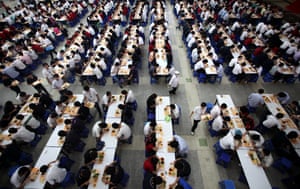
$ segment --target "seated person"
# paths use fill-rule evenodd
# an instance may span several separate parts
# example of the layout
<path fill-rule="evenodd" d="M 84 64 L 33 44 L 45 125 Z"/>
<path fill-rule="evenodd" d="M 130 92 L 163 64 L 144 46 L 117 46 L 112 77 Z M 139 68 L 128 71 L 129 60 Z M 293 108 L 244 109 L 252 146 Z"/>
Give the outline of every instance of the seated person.
<path fill-rule="evenodd" d="M 274 160 L 270 150 L 269 150 L 265 148 L 262 149 L 262 150 L 258 152 L 258 155 L 261 161 L 261 166 L 265 168 L 266 168 L 271 166 Z"/>
<path fill-rule="evenodd" d="M 177 170 L 177 175 L 176 182 L 173 183 L 175 184 L 180 180 L 178 179 L 182 178 L 186 180 L 188 180 L 188 178 L 191 172 L 191 167 L 189 163 L 184 159 L 180 158 L 179 158 L 175 160 L 174 165 L 174 166 Z"/>
<path fill-rule="evenodd" d="M 23 166 L 19 166 L 21 167 L 17 168 L 13 174 L 10 179 L 10 182 L 14 187 L 19 188 L 23 188 L 26 183 L 29 182 L 29 177 L 31 170 L 31 166 L 29 165 L 25 165 Z"/>
<path fill-rule="evenodd" d="M 176 157 L 187 157 L 187 156 L 189 149 L 187 144 L 185 140 L 181 137 L 177 135 L 174 135 L 174 139 L 170 142 L 169 143 L 170 146 L 175 149 Z"/>
<path fill-rule="evenodd" d="M 213 120 L 212 125 L 212 129 L 217 132 L 219 133 L 217 134 L 223 136 L 227 134 L 227 133 L 230 128 L 226 126 L 226 122 L 231 120 L 229 116 L 225 116 L 224 118 L 220 115 L 219 115 Z"/>
<path fill-rule="evenodd" d="M 159 165 L 159 158 L 155 155 L 148 157 L 144 162 L 143 168 L 145 172 L 147 172 L 151 173 L 156 174 L 158 163 Z"/>
<path fill-rule="evenodd" d="M 148 137 L 146 141 L 145 139 L 145 156 L 148 157 L 155 155 L 157 150 L 159 149 L 156 146 L 156 140 L 157 142 L 155 135 L 155 133 L 153 133 L 152 137 Z"/>
<path fill-rule="evenodd" d="M 54 129 L 58 124 L 57 122 L 58 118 L 59 118 L 57 113 L 56 112 L 52 112 L 54 113 L 51 113 L 49 117 L 47 119 L 47 123 L 50 128 Z"/>
<path fill-rule="evenodd" d="M 176 104 L 170 104 L 171 114 L 172 122 L 174 122 L 174 120 L 179 119 L 180 115 L 180 110 L 178 105 Z"/>
<path fill-rule="evenodd" d="M 150 112 L 155 113 L 156 102 L 156 98 L 158 97 L 156 93 L 154 93 L 150 95 L 147 100 L 147 111 Z"/>
<path fill-rule="evenodd" d="M 249 130 L 248 133 L 254 147 L 257 148 L 261 148 L 264 142 L 264 137 L 257 131 L 253 130 Z"/>
<path fill-rule="evenodd" d="M 102 134 L 106 132 L 107 131 L 105 131 L 108 125 L 104 122 L 100 122 L 102 123 L 95 124 L 92 129 L 92 136 L 96 138 L 96 141 L 100 141 L 101 139 Z"/>
<path fill-rule="evenodd" d="M 35 133 L 28 130 L 26 127 L 22 126 L 18 128 L 11 127 L 13 128 L 9 128 L 8 132 L 13 136 L 11 138 L 17 142 L 25 143 L 29 143 L 35 139 Z"/>
<path fill-rule="evenodd" d="M 281 128 L 281 124 L 279 120 L 284 117 L 284 114 L 280 113 L 277 113 L 275 116 L 271 115 L 267 115 L 267 119 L 262 122 L 262 126 L 269 129 L 274 127 Z"/>
<path fill-rule="evenodd" d="M 88 187 L 91 174 L 91 171 L 89 167 L 87 166 L 82 166 L 79 170 L 77 175 L 75 179 L 77 183 L 77 186 L 81 187 L 79 188 L 82 189 L 87 189 Z"/>
<path fill-rule="evenodd" d="M 59 184 L 63 181 L 67 174 L 67 172 L 66 168 L 64 168 L 60 162 L 61 161 L 56 160 L 56 161 L 51 162 L 48 164 L 48 168 L 46 176 L 46 184 L 47 182 L 50 186 L 55 187 L 59 186 Z"/>
<path fill-rule="evenodd" d="M 277 93 L 277 96 L 276 94 L 278 101 L 281 103 L 279 104 L 286 105 L 289 103 L 290 97 L 288 93 L 286 92 L 278 92 L 280 93 Z"/>
<path fill-rule="evenodd" d="M 163 181 L 162 177 L 158 176 L 156 176 L 156 175 L 152 173 L 147 172 L 144 174 L 143 183 L 143 189 L 155 189 L 159 188 L 161 184 L 163 184 L 164 181 Z"/>
<path fill-rule="evenodd" d="M 226 135 L 219 140 L 220 147 L 224 150 L 236 150 L 241 144 L 242 134 L 241 130 L 237 129 L 231 129 Z"/>
<path fill-rule="evenodd" d="M 92 148 L 88 150 L 84 153 L 84 163 L 87 165 L 93 164 L 95 160 L 98 156 L 98 152 L 96 148 Z"/>
<path fill-rule="evenodd" d="M 118 186 L 122 180 L 122 177 L 123 179 L 125 173 L 122 167 L 116 162 L 112 162 L 110 165 L 106 166 L 104 171 L 104 175 L 110 175 L 110 181 L 107 183 L 105 184 L 109 184 L 109 188 L 112 188 Z"/>
<path fill-rule="evenodd" d="M 118 134 L 117 135 L 118 139 L 122 142 L 131 142 L 127 140 L 129 140 L 130 139 L 131 135 L 131 128 L 126 124 L 122 122 L 120 124 L 114 123 L 112 125 L 113 128 L 115 129 L 119 128 Z"/>
<path fill-rule="evenodd" d="M 150 135 L 155 132 L 155 128 L 157 124 L 155 121 L 150 121 L 152 122 L 146 122 L 145 126 L 144 127 L 144 136 L 146 137 Z"/>
<path fill-rule="evenodd" d="M 133 114 L 132 109 L 129 105 L 123 104 L 119 104 L 118 107 L 121 111 L 122 109 L 121 120 L 121 121 L 129 125 L 131 125 L 133 117 Z"/>

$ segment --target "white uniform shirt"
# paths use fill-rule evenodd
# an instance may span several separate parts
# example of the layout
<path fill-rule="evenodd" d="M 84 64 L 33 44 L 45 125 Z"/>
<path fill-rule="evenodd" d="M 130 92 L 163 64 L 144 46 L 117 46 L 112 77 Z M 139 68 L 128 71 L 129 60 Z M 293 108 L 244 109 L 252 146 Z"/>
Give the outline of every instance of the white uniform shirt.
<path fill-rule="evenodd" d="M 130 127 L 126 124 L 125 123 L 121 123 L 121 126 L 117 135 L 117 137 L 121 139 L 121 140 L 125 140 L 129 138 L 131 135 L 131 131 Z"/>
<path fill-rule="evenodd" d="M 93 88 L 89 88 L 89 91 L 84 91 L 82 92 L 84 96 L 85 99 L 87 99 L 87 101 L 92 102 L 98 102 L 98 100 L 97 95 L 98 95 L 97 91 Z"/>
<path fill-rule="evenodd" d="M 67 170 L 64 168 L 59 168 L 58 166 L 59 162 L 55 162 L 55 163 L 50 165 L 48 172 L 47 170 L 46 181 L 50 183 L 48 184 L 54 185 L 56 183 L 61 183 L 64 179 L 67 174 Z"/>

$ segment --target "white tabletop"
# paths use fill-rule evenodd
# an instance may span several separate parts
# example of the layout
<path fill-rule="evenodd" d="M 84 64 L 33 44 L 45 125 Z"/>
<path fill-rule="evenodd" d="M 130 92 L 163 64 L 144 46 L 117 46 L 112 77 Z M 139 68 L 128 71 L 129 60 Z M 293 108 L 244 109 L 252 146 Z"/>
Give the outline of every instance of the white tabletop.
<path fill-rule="evenodd" d="M 155 109 L 156 115 L 156 121 L 169 120 L 171 120 L 166 117 L 169 117 L 168 114 L 170 115 L 170 113 L 168 109 L 166 112 L 165 108 L 170 105 L 170 97 L 168 96 L 158 96 L 156 100 L 156 111 Z"/>
<path fill-rule="evenodd" d="M 105 147 L 107 147 L 116 148 L 118 144 L 118 140 L 116 136 L 112 136 L 112 130 L 113 128 L 111 127 L 112 123 L 120 123 L 121 121 L 121 119 L 119 118 L 107 118 L 105 122 L 107 123 L 109 127 L 109 131 L 104 133 L 103 134 L 101 138 L 102 141 L 105 142 Z M 100 123 L 99 121 L 94 124 L 96 124 Z M 117 135 L 117 132 L 116 133 Z"/>
<path fill-rule="evenodd" d="M 220 105 L 224 103 L 226 104 L 228 108 L 235 107 L 235 106 L 232 100 L 230 95 L 224 94 L 222 95 L 216 95 L 217 103 Z"/>
<path fill-rule="evenodd" d="M 47 144 L 46 142 L 46 146 L 51 147 L 57 147 L 61 148 L 63 146 L 64 140 L 65 137 L 64 136 L 62 140 L 60 137 L 59 135 L 58 137 L 58 132 L 61 130 L 65 130 L 66 128 L 64 127 L 66 127 L 63 121 L 60 125 L 59 123 L 52 132 L 50 137 L 49 138 Z"/>
<path fill-rule="evenodd" d="M 109 118 L 120 118 L 121 116 L 121 111 L 118 107 L 119 104 L 124 104 L 124 99 L 125 101 L 124 95 L 113 95 L 113 96 L 115 100 L 115 101 L 112 102 L 108 108 L 107 114 L 106 117 Z M 119 112 L 119 114 L 116 114 L 116 112 Z"/>
<path fill-rule="evenodd" d="M 41 154 L 34 167 L 35 168 L 39 169 L 42 165 L 46 165 L 52 161 L 58 160 L 57 159 L 57 158 L 60 152 L 61 148 L 53 147 L 44 147 L 44 148 Z M 40 177 L 41 175 L 39 174 L 35 180 L 30 182 L 26 184 L 24 188 L 27 189 L 39 189 L 43 188 L 44 184 L 45 184 L 45 180 L 41 180 Z"/>
<path fill-rule="evenodd" d="M 174 168 L 175 154 L 176 153 L 165 153 L 157 152 L 156 155 L 160 158 L 164 158 L 164 166 L 158 170 L 157 174 L 158 176 L 162 176 L 163 178 L 166 182 L 166 188 L 169 188 L 169 185 L 174 183 L 177 177 L 177 175 L 170 175 L 169 172 L 169 168 L 172 167 Z"/>
<path fill-rule="evenodd" d="M 92 180 L 90 182 L 88 189 L 92 189 L 96 188 L 101 189 L 108 189 L 109 187 L 109 185 L 102 182 L 102 178 L 104 171 L 105 167 L 114 161 L 114 159 L 116 148 L 108 148 L 106 147 L 101 150 L 104 151 L 104 157 L 101 163 L 97 163 L 97 159 L 96 162 L 94 165 L 92 170 L 97 170 L 97 171 L 99 174 L 96 184 L 94 185 Z M 93 175 L 93 173 L 92 172 L 91 176 L 91 180 Z"/>
<path fill-rule="evenodd" d="M 156 135 L 157 141 L 161 141 L 162 143 L 162 145 L 161 146 L 157 146 L 159 147 L 158 152 L 168 153 L 168 142 L 172 141 L 173 139 L 173 131 L 172 124 L 171 122 L 161 121 L 157 121 L 156 131 Z"/>
<path fill-rule="evenodd" d="M 246 178 L 250 189 L 271 189 L 272 187 L 267 177 L 263 168 L 254 164 L 250 158 L 248 154 L 248 150 L 244 149 L 238 149 L 237 152 L 241 164 Z"/>

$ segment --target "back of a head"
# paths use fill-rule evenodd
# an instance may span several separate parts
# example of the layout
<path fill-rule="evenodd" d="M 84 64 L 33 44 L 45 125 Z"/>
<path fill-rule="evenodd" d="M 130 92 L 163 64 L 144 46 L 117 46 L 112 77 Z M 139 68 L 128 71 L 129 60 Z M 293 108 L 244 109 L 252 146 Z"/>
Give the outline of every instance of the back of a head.
<path fill-rule="evenodd" d="M 260 139 L 260 135 L 256 134 L 252 134 L 254 135 L 251 135 L 251 139 L 255 141 L 261 140 Z"/>
<path fill-rule="evenodd" d="M 162 183 L 163 181 L 163 179 L 159 176 L 155 176 L 153 180 L 154 182 L 154 184 L 158 185 Z"/>
<path fill-rule="evenodd" d="M 204 102 L 202 102 L 201 105 L 201 107 L 206 107 L 207 104 Z"/>
<path fill-rule="evenodd" d="M 282 92 L 280 92 L 276 95 L 278 95 L 278 97 L 282 97 L 282 98 L 287 96 L 286 93 Z"/>
<path fill-rule="evenodd" d="M 89 91 L 89 86 L 85 85 L 87 86 L 84 86 L 84 89 L 83 87 L 84 91 Z"/>
<path fill-rule="evenodd" d="M 295 131 L 291 131 L 286 135 L 288 139 L 296 139 L 298 137 L 298 133 Z"/>
<path fill-rule="evenodd" d="M 18 175 L 21 176 L 25 175 L 30 173 L 30 169 L 27 167 L 26 166 L 22 166 L 18 171 Z"/>
<path fill-rule="evenodd" d="M 221 105 L 221 109 L 226 109 L 227 108 L 227 104 L 223 103 Z"/>
<path fill-rule="evenodd" d="M 262 89 L 258 89 L 258 93 L 261 94 L 265 93 L 264 92 L 264 89 L 260 88 Z"/>

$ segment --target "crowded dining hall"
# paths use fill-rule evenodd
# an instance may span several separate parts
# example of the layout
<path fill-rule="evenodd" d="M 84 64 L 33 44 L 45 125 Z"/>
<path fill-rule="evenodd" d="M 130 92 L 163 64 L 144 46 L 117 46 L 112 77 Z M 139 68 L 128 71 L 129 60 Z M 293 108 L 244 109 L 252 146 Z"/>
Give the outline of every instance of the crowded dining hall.
<path fill-rule="evenodd" d="M 300 1 L 238 0 L 86 0 L 0 0 L 0 92 L 0 180 L 0 189 L 130 189 L 134 188 L 153 189 L 249 189 L 298 189 L 300 185 L 300 56 Z"/>

